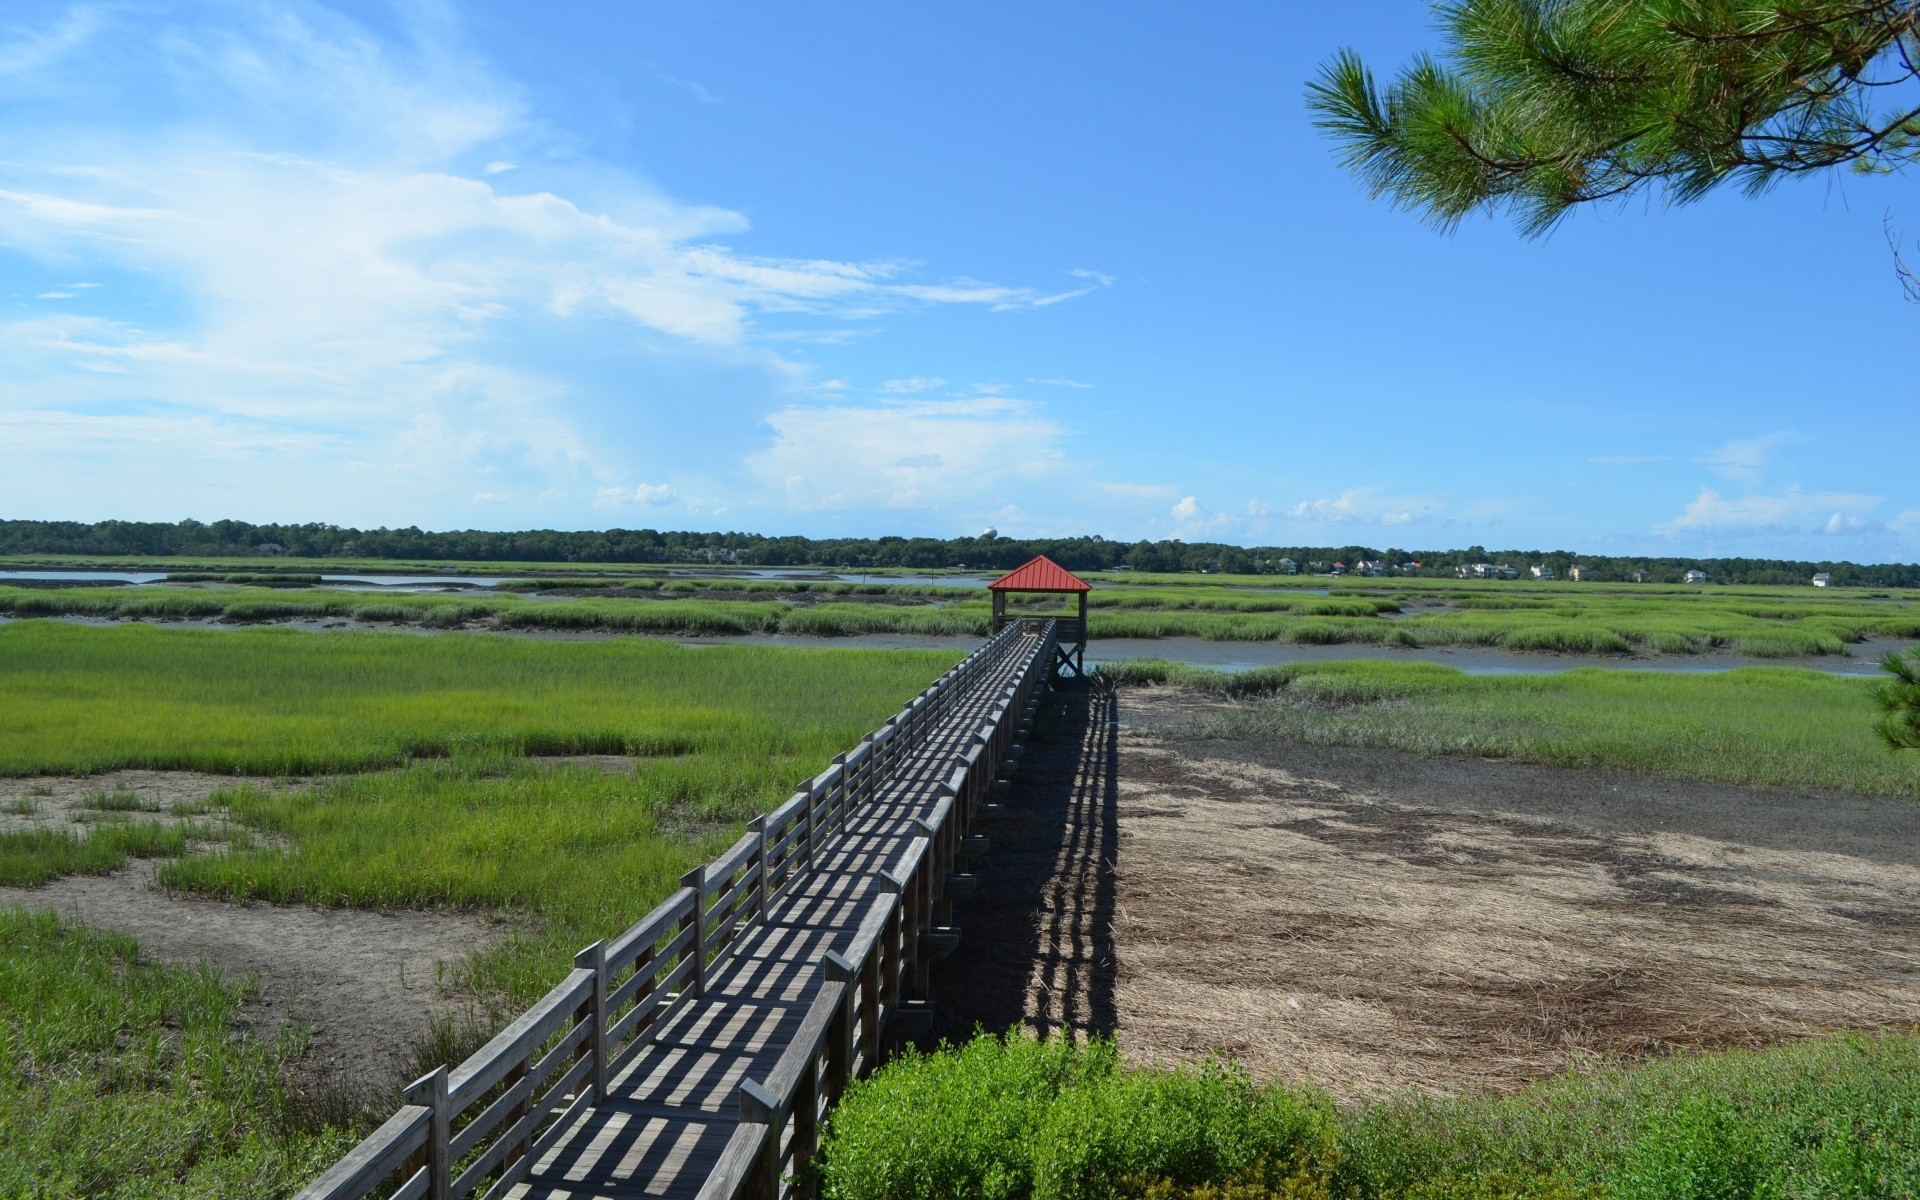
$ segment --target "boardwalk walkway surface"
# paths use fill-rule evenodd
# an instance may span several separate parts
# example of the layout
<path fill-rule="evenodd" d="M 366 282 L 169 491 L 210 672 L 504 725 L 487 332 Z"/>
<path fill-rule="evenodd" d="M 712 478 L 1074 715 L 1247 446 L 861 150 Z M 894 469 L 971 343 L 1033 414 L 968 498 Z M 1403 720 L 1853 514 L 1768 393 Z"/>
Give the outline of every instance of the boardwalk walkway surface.
<path fill-rule="evenodd" d="M 298 1199 L 507 1197 L 529 1200 L 679 1196 L 718 1199 L 810 1192 L 806 1169 L 821 1121 L 849 1080 L 877 1066 L 890 1045 L 930 1024 L 929 964 L 958 944 L 949 906 L 976 882 L 963 868 L 985 845 L 971 830 L 1002 769 L 1016 761 L 1053 659 L 1054 625 L 1010 625 L 766 818 L 717 861 L 689 873 L 680 891 L 618 938 L 583 950 L 570 977 L 465 1063 L 418 1080 L 401 1111 Z"/>

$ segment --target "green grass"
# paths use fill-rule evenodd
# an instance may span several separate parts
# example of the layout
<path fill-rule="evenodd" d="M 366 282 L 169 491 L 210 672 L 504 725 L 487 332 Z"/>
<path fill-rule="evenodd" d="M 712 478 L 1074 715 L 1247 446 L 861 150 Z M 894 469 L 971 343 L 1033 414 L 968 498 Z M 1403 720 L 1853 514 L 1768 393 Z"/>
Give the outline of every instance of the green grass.
<path fill-rule="evenodd" d="M 84 836 L 65 829 L 36 829 L 0 831 L 0 886 L 33 886 L 63 875 L 112 873 L 130 858 L 172 857 L 185 853 L 191 831 L 180 825 L 164 827 L 158 823 L 116 819 L 93 824 Z"/>
<path fill-rule="evenodd" d="M 1513 1094 L 1440 1099 L 1410 1095 L 1339 1108 L 1310 1088 L 1258 1085 L 1220 1062 L 1174 1071 L 1123 1068 L 1110 1046 L 985 1037 L 929 1055 L 910 1052 L 851 1089 L 832 1119 L 823 1165 L 824 1194 L 834 1200 L 1087 1200 L 1111 1197 L 1226 1200 L 1866 1200 L 1920 1195 L 1920 1036 L 1828 1037 L 1759 1051 L 1694 1055 L 1547 1081 Z"/>
<path fill-rule="evenodd" d="M 1290 664 L 1235 674 L 1155 661 L 1139 661 L 1103 667 L 1109 677 L 1124 683 L 1170 683 L 1251 702 L 1196 719 L 1196 731 L 1224 736 L 1269 736 L 1320 744 L 1369 746 L 1431 754 L 1471 754 L 1577 767 L 1609 767 L 1739 783 L 1920 796 L 1920 755 L 1890 753 L 1873 731 L 1872 681 L 1795 668 L 1755 667 L 1720 673 L 1676 673 L 1585 669 L 1540 675 L 1471 676 L 1441 664 L 1362 661 Z"/>
<path fill-rule="evenodd" d="M 678 754 L 712 752 L 742 759 L 772 756 L 823 764 L 933 679 L 958 657 L 953 653 L 717 646 L 695 650 L 640 639 L 576 643 L 457 633 L 435 638 L 376 632 L 311 632 L 283 629 L 221 631 L 129 625 L 100 628 L 32 620 L 0 627 L 0 774 L 77 773 L 136 767 L 269 774 L 365 770 L 453 752 Z"/>
<path fill-rule="evenodd" d="M 401 770 L 330 780 L 310 790 L 270 795 L 245 786 L 214 795 L 234 820 L 286 846 L 184 858 L 163 865 L 159 879 L 165 886 L 223 898 L 378 909 L 439 908 L 489 911 L 516 917 L 514 934 L 473 958 L 456 982 L 505 1011 L 523 1006 L 549 989 L 581 946 L 624 930 L 672 891 L 685 871 L 717 854 L 739 836 L 746 820 L 789 796 L 796 782 L 823 767 L 830 756 L 739 747 L 646 761 L 624 774 L 467 756 Z"/>
<path fill-rule="evenodd" d="M 286 1088 L 285 1062 L 300 1049 L 296 1040 L 271 1046 L 236 1035 L 234 1021 L 245 993 L 209 968 L 168 968 L 142 963 L 133 939 L 64 924 L 55 917 L 0 908 L 0 1197 L 186 1198 L 282 1198 L 314 1176 L 353 1142 L 350 1133 L 314 1129 Z"/>

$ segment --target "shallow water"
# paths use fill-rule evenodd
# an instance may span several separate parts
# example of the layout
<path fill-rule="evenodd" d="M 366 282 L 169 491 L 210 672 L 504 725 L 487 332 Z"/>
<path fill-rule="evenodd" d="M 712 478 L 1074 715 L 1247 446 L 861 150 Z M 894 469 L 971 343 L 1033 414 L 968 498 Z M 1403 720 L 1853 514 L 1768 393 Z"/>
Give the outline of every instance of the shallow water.
<path fill-rule="evenodd" d="M 43 580 L 85 582 L 107 581 L 138 584 L 157 582 L 165 579 L 165 574 L 160 573 L 125 571 L 80 571 L 0 569 L 0 584 L 10 580 Z"/>

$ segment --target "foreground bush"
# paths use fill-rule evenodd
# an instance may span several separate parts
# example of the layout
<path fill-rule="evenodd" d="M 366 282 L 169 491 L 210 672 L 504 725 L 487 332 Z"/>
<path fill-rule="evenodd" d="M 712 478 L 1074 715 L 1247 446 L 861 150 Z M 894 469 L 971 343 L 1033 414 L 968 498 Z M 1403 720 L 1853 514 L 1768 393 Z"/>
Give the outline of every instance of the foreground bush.
<path fill-rule="evenodd" d="M 1120 1064 L 1111 1044 L 985 1037 L 929 1055 L 909 1054 L 853 1088 L 834 1115 L 822 1162 L 823 1191 L 835 1200 L 1093 1200 L 1098 1197 L 1180 1200 L 1866 1200 L 1920 1196 L 1920 1034 L 1830 1037 L 1766 1050 L 1692 1056 L 1547 1081 L 1515 1094 L 1444 1099 L 1410 1095 L 1341 1108 L 1311 1089 L 1256 1085 L 1231 1066 L 1215 1063 L 1173 1071 L 1131 1069 Z"/>

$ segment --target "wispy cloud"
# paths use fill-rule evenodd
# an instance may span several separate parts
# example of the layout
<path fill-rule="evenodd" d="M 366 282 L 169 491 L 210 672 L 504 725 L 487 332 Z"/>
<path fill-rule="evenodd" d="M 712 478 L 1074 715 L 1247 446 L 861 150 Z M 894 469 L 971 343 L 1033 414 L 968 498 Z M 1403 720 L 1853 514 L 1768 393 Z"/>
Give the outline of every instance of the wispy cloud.
<path fill-rule="evenodd" d="M 1809 439 L 1795 432 L 1784 431 L 1753 438 L 1730 441 L 1699 456 L 1696 461 L 1726 478 L 1747 483 L 1757 483 L 1779 450 L 1787 446 L 1803 443 Z"/>
<path fill-rule="evenodd" d="M 1031 483 L 1062 465 L 1064 430 L 1029 403 L 997 396 L 960 399 L 899 399 L 877 405 L 789 406 L 768 417 L 774 444 L 747 459 L 752 474 L 798 509 L 926 508 L 987 514 L 1001 507 L 1008 489 Z"/>
<path fill-rule="evenodd" d="M 1336 497 L 1301 501 L 1286 511 L 1286 516 L 1293 521 L 1349 525 L 1378 525 L 1388 527 L 1441 520 L 1445 514 L 1442 504 L 1429 498 L 1385 495 L 1374 487 L 1349 488 Z"/>
<path fill-rule="evenodd" d="M 1041 385 L 1074 389 L 1094 389 L 1094 384 L 1066 378 L 1029 378 L 1027 382 Z"/>
<path fill-rule="evenodd" d="M 690 96 L 702 104 L 713 105 L 721 103 L 720 98 L 698 82 L 670 75 L 661 69 L 656 63 L 650 61 L 643 64 L 649 75 L 657 81 Z"/>

